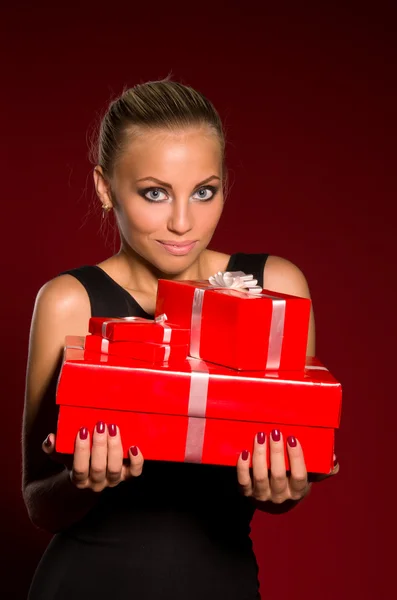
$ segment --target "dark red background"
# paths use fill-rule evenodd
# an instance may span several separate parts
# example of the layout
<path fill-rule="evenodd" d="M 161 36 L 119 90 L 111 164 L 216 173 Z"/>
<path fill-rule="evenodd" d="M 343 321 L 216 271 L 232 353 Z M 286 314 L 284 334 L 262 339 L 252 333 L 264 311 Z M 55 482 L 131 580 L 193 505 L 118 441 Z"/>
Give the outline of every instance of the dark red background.
<path fill-rule="evenodd" d="M 393 334 L 395 304 L 391 291 L 395 276 L 393 211 L 396 194 L 396 80 L 395 16 L 389 4 L 373 3 L 372 11 L 351 3 L 295 3 L 297 9 L 278 2 L 277 12 L 266 3 L 226 2 L 169 8 L 143 10 L 134 3 L 82 3 L 82 7 L 10 3 L 1 16 L 2 70 L 1 118 L 2 124 L 1 175 L 1 320 L 2 419 L 1 438 L 1 523 L 4 573 L 0 585 L 14 587 L 4 597 L 25 599 L 32 573 L 50 537 L 30 525 L 20 496 L 20 435 L 29 326 L 34 299 L 40 285 L 64 269 L 101 260 L 113 251 L 99 233 L 100 218 L 87 212 L 93 196 L 85 135 L 110 98 L 121 92 L 123 87 L 173 74 L 174 78 L 202 90 L 215 104 L 226 122 L 229 164 L 234 184 L 212 247 L 224 251 L 268 252 L 288 258 L 300 266 L 310 283 L 316 316 L 318 355 L 344 384 L 344 407 L 336 448 L 342 471 L 337 477 L 317 485 L 308 499 L 294 511 L 284 516 L 255 515 L 252 535 L 257 553 L 264 599 L 382 600 L 393 596 L 395 497 L 393 493 L 396 408 L 394 385 L 386 368 L 395 346 Z"/>

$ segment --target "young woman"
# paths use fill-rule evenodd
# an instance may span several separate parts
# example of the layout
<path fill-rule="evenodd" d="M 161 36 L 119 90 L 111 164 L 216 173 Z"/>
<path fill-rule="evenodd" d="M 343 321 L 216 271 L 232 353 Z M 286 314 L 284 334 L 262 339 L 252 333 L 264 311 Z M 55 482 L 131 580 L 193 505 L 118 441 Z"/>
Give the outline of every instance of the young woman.
<path fill-rule="evenodd" d="M 287 441 L 292 473 L 285 472 L 283 441 L 279 431 L 259 432 L 250 448 L 242 449 L 236 468 L 155 461 L 145 461 L 138 447 L 131 447 L 128 461 L 123 461 L 118 423 L 97 423 L 91 453 L 89 431 L 83 426 L 76 438 L 74 457 L 69 465 L 60 464 L 54 449 L 56 424 L 55 386 L 60 367 L 65 334 L 86 335 L 90 316 L 136 316 L 153 317 L 158 278 L 207 279 L 217 271 L 238 270 L 253 274 L 261 287 L 310 298 L 307 282 L 300 269 L 287 260 L 265 254 L 249 255 L 240 253 L 228 255 L 207 249 L 223 210 L 226 169 L 224 161 L 225 142 L 221 122 L 212 104 L 196 90 L 168 80 L 137 85 L 111 103 L 100 127 L 94 176 L 96 191 L 105 214 L 113 210 L 121 239 L 120 252 L 97 265 L 81 267 L 61 274 L 45 284 L 37 294 L 31 326 L 23 424 L 23 496 L 33 524 L 55 534 L 36 571 L 29 594 L 29 600 L 68 600 L 117 598 L 157 599 L 161 598 L 251 600 L 260 598 L 257 565 L 249 536 L 251 519 L 256 508 L 269 512 L 285 512 L 297 504 L 310 490 L 302 448 L 292 435 Z M 307 354 L 315 354 L 315 333 L 312 313 Z M 270 474 L 266 467 L 265 435 L 270 435 Z M 252 475 L 249 468 L 250 449 L 252 453 Z"/>

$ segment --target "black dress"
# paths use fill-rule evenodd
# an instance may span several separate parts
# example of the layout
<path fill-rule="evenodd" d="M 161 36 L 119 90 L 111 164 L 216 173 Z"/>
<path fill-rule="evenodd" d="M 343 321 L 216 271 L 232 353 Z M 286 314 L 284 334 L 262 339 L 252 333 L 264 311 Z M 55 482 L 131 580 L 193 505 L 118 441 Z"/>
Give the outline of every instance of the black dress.
<path fill-rule="evenodd" d="M 250 538 L 250 525 L 254 512 L 251 501 L 239 494 L 236 467 L 153 461 L 146 460 L 144 464 L 142 475 L 103 491 L 96 506 L 80 521 L 67 530 L 54 536 L 39 563 L 31 585 L 28 600 L 161 600 L 256 600 L 260 598 L 257 563 Z M 151 318 L 127 292 L 97 266 L 86 266 L 67 272 L 80 280 L 88 292 L 93 316 L 141 316 Z M 241 270 L 254 275 L 263 287 L 263 269 L 268 255 L 233 254 L 226 270 Z"/>

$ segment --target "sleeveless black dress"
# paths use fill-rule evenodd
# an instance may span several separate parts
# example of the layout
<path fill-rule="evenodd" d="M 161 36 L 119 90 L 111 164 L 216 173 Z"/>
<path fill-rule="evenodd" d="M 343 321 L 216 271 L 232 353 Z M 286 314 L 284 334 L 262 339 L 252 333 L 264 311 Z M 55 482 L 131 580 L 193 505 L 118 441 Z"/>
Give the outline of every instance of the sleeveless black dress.
<path fill-rule="evenodd" d="M 155 461 L 146 460 L 142 475 L 103 491 L 96 506 L 80 521 L 67 530 L 53 537 L 38 566 L 31 585 L 28 600 L 141 600 L 260 600 L 257 564 L 250 537 L 250 524 L 255 510 L 250 501 L 238 492 L 236 467 Z M 67 272 L 77 278 L 85 287 L 90 297 L 92 316 L 139 316 L 151 318 L 127 292 L 97 266 L 85 266 Z M 227 270 L 240 270 L 253 275 L 263 287 L 263 271 L 268 254 L 239 254 L 231 255 Z"/>

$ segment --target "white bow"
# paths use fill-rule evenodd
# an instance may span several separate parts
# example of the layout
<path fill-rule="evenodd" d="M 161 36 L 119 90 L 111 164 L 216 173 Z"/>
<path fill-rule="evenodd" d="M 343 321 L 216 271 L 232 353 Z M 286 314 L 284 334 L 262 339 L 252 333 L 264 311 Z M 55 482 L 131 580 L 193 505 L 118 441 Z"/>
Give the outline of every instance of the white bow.
<path fill-rule="evenodd" d="M 261 294 L 262 288 L 257 285 L 257 280 L 253 278 L 253 274 L 246 274 L 242 271 L 226 272 L 219 271 L 213 276 L 209 277 L 209 282 L 212 286 L 216 287 L 236 289 L 237 290 L 246 292 L 250 294 Z"/>

